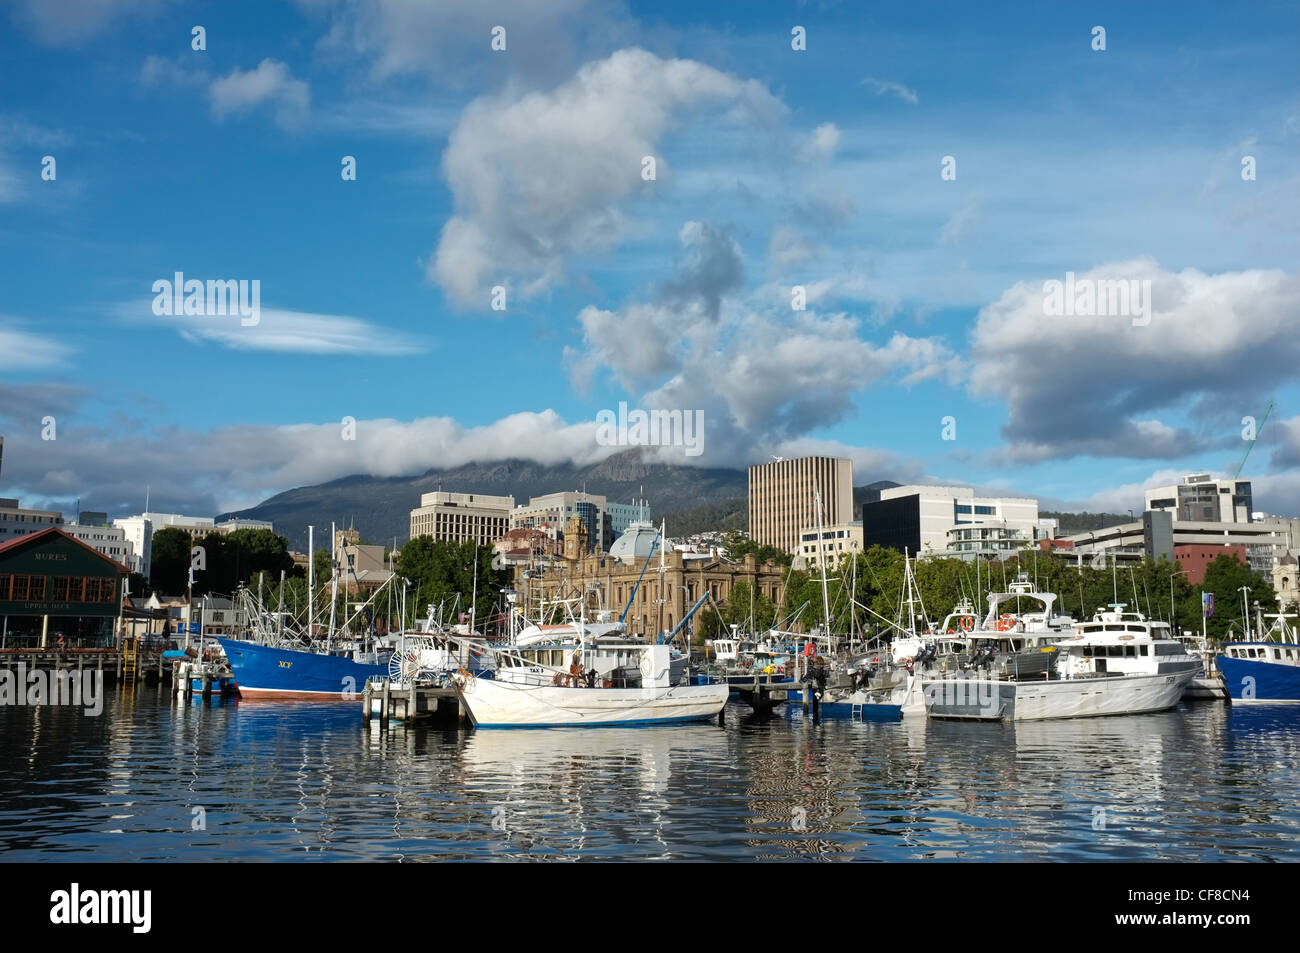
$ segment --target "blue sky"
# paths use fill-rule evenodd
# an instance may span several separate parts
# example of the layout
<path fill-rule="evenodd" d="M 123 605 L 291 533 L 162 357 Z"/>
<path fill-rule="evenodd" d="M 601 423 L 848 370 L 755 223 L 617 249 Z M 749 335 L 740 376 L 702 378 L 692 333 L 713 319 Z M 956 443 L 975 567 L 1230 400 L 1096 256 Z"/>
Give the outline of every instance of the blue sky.
<path fill-rule="evenodd" d="M 1232 471 L 1244 452 L 1241 418 L 1276 404 L 1247 466 L 1261 509 L 1298 512 L 1300 309 L 1295 275 L 1300 244 L 1300 13 L 1294 4 L 612 4 L 591 0 L 407 3 L 378 0 L 224 3 L 11 0 L 0 12 L 0 424 L 7 450 L 0 491 L 32 502 L 138 512 L 149 483 L 155 506 L 200 513 L 248 505 L 276 491 L 359 472 L 398 475 L 490 457 L 593 460 L 610 451 L 593 440 L 596 412 L 618 405 L 706 410 L 705 453 L 663 459 L 728 467 L 816 450 L 851 455 L 857 479 L 934 480 L 1016 490 L 1061 505 L 1119 509 L 1140 504 L 1140 487 L 1192 470 Z M 1153 320 L 1045 318 L 1041 283 L 1066 274 L 1153 281 Z M 260 280 L 261 324 L 151 313 L 152 283 L 178 270 L 193 278 Z M 792 285 L 808 289 L 807 310 L 790 310 Z M 508 289 L 504 313 L 487 306 L 495 284 Z M 642 154 L 656 156 L 656 181 L 641 179 Z M 340 179 L 342 156 L 357 158 L 357 180 Z M 492 26 L 506 27 L 506 51 L 490 50 Z M 956 180 L 940 179 L 942 156 L 956 157 Z M 191 50 L 193 25 L 206 28 L 206 51 Z M 807 50 L 791 50 L 792 27 L 806 28 Z M 57 179 L 41 180 L 43 156 L 56 157 Z M 357 440 L 340 439 L 342 418 L 357 420 Z M 956 418 L 956 440 L 941 440 L 942 417 Z M 56 440 L 40 439 L 45 416 L 56 418 Z M 1095 25 L 1106 28 L 1106 51 L 1092 50 Z M 1253 182 L 1240 176 L 1245 155 L 1257 162 Z"/>

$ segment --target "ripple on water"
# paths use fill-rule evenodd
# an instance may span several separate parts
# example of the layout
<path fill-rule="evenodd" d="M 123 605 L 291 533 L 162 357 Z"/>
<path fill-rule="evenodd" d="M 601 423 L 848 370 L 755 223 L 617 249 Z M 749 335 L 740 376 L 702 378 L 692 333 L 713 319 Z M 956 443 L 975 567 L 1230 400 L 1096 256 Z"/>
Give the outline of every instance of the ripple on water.
<path fill-rule="evenodd" d="M 1296 860 L 1300 710 L 1203 704 L 1150 716 L 1012 725 L 910 722 L 892 724 L 755 719 L 734 705 L 724 728 L 711 724 L 666 728 L 479 732 L 425 727 L 380 734 L 361 725 L 357 704 L 173 706 L 165 694 L 144 690 L 135 696 L 111 695 L 100 718 L 65 709 L 0 708 L 0 851 L 6 859 L 404 861 L 580 859 L 1029 860 Z"/>

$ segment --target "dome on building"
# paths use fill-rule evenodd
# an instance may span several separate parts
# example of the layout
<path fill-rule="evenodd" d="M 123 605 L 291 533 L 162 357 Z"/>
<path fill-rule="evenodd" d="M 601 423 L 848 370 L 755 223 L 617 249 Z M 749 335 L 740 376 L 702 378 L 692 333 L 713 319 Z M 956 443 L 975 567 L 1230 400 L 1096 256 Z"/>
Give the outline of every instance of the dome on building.
<path fill-rule="evenodd" d="M 638 559 L 644 559 L 650 555 L 658 530 L 651 522 L 637 520 L 630 523 L 626 531 L 611 545 L 608 555 L 625 563 L 631 563 Z"/>

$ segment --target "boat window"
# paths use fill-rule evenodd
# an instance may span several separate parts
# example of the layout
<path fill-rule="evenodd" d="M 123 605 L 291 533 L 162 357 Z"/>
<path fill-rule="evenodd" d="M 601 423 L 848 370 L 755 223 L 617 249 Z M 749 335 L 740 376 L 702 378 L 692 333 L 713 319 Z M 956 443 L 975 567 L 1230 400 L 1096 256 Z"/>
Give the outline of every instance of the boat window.
<path fill-rule="evenodd" d="M 1140 650 L 1140 656 L 1144 657 L 1148 656 L 1148 645 L 1142 645 L 1138 647 Z"/>
<path fill-rule="evenodd" d="M 1130 645 L 1125 647 L 1125 657 L 1136 657 L 1135 646 Z"/>
<path fill-rule="evenodd" d="M 1111 646 L 1109 650 L 1109 657 L 1124 657 L 1125 653 L 1124 650 L 1125 646 Z"/>
<path fill-rule="evenodd" d="M 1105 626 L 1105 631 L 1121 631 L 1121 632 L 1125 630 L 1125 626 L 1118 624 L 1109 624 Z"/>
<path fill-rule="evenodd" d="M 1274 655 L 1274 659 L 1279 660 L 1282 658 L 1281 653 L 1279 649 L 1274 649 L 1273 651 Z"/>
<path fill-rule="evenodd" d="M 1135 624 L 1131 624 L 1127 626 L 1128 631 L 1133 632 L 1146 632 L 1146 627 L 1142 625 Z"/>

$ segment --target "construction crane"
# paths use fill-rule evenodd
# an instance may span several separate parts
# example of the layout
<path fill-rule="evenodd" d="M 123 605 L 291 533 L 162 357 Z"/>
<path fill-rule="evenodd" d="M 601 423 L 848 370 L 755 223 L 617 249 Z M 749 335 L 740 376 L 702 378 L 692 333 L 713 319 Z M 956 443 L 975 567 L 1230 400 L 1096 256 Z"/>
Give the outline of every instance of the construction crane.
<path fill-rule="evenodd" d="M 1241 472 L 1254 446 L 1259 434 L 1271 411 L 1275 405 L 1271 400 L 1255 430 L 1254 436 L 1249 442 L 1247 449 L 1235 471 L 1232 478 L 1235 480 Z"/>

